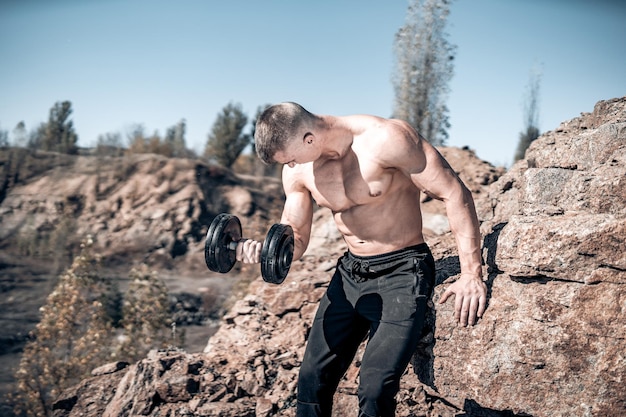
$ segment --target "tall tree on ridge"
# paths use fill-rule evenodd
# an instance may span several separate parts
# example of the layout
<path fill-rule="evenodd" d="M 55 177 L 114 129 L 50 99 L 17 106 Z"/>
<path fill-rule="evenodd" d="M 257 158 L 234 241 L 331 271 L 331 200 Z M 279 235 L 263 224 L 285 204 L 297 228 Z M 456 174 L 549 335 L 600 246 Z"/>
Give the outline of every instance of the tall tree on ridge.
<path fill-rule="evenodd" d="M 393 117 L 406 120 L 434 145 L 444 145 L 448 137 L 447 131 L 450 126 L 446 102 L 449 89 L 449 82 L 453 75 L 453 63 L 456 47 L 448 42 L 445 28 L 451 0 L 410 0 L 404 26 L 400 28 L 395 37 L 394 50 L 396 57 L 396 66 L 392 80 L 395 92 L 395 99 Z"/>

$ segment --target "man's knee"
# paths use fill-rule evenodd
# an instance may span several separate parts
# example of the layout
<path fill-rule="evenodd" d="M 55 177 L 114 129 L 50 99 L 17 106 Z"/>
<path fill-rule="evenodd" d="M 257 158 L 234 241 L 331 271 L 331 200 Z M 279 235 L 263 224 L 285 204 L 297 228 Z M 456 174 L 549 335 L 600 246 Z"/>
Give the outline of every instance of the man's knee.
<path fill-rule="evenodd" d="M 318 368 L 309 364 L 305 360 L 302 365 L 299 371 L 297 389 L 297 398 L 299 402 L 314 404 L 324 404 L 332 402 L 333 393 L 335 388 L 332 381 L 325 380 L 325 379 Z"/>
<path fill-rule="evenodd" d="M 315 402 L 321 382 L 318 374 L 318 370 L 313 366 L 305 361 L 302 364 L 298 376 L 298 398 L 306 402 Z"/>
<path fill-rule="evenodd" d="M 332 408 L 332 393 L 325 385 L 320 383 L 318 374 L 312 369 L 308 367 L 301 367 L 299 375 L 297 389 L 297 408 L 296 417 L 330 417 Z"/>
<path fill-rule="evenodd" d="M 297 402 L 296 417 L 317 417 L 330 415 L 329 411 L 326 415 L 319 404 L 303 402 L 298 400 Z"/>
<path fill-rule="evenodd" d="M 365 416 L 394 416 L 396 405 L 395 396 L 399 389 L 399 384 L 397 381 L 385 380 L 378 375 L 371 375 L 367 376 L 362 374 L 358 392 L 360 415 Z"/>

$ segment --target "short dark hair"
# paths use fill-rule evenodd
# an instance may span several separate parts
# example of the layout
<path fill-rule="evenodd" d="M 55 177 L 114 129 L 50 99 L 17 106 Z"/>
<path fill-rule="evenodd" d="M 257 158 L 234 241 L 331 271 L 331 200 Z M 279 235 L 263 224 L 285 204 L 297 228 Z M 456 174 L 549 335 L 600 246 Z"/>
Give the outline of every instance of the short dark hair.
<path fill-rule="evenodd" d="M 288 141 L 296 136 L 302 128 L 315 122 L 319 117 L 311 113 L 299 104 L 292 102 L 285 102 L 270 106 L 261 114 L 257 120 L 255 128 L 255 146 L 257 154 L 264 163 L 270 164 L 275 162 L 274 157 L 276 152 L 284 150 Z"/>

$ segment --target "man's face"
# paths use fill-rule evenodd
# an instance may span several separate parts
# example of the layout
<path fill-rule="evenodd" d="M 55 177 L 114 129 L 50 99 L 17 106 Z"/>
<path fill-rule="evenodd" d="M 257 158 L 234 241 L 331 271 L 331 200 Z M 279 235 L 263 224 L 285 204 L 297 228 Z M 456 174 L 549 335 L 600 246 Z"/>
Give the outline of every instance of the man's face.
<path fill-rule="evenodd" d="M 307 132 L 303 135 L 301 140 L 293 140 L 288 142 L 284 149 L 275 153 L 274 160 L 278 163 L 287 165 L 292 168 L 297 164 L 303 164 L 309 162 L 311 162 L 316 159 L 312 153 L 313 147 L 313 135 L 311 132 Z"/>

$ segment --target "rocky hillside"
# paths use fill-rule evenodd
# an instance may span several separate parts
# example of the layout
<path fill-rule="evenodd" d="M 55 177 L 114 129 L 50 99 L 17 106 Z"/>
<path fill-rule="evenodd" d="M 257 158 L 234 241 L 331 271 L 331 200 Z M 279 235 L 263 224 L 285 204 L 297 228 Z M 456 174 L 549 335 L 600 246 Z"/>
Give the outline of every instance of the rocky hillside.
<path fill-rule="evenodd" d="M 145 262 L 164 279 L 170 291 L 175 318 L 179 326 L 186 326 L 184 349 L 189 352 L 201 352 L 216 329 L 225 301 L 242 298 L 247 284 L 258 275 L 258 267 L 237 267 L 227 275 L 211 273 L 204 265 L 203 248 L 207 226 L 217 213 L 229 212 L 241 217 L 245 235 L 261 238 L 279 217 L 284 196 L 279 181 L 273 178 L 246 177 L 196 160 L 166 158 L 154 155 L 133 155 L 126 157 L 73 156 L 16 149 L 0 149 L 0 312 L 0 415 L 11 415 L 7 407 L 1 404 L 13 386 L 13 370 L 17 363 L 28 334 L 39 320 L 39 309 L 54 286 L 60 273 L 68 267 L 82 239 L 87 235 L 92 236 L 103 259 L 102 275 L 116 281 L 123 291 L 130 269 Z M 471 151 L 447 148 L 442 151 L 462 167 L 460 174 L 477 192 L 504 172 L 476 158 Z M 431 233 L 444 233 L 448 223 L 435 201 L 426 203 L 430 208 L 426 215 Z M 316 239 L 319 246 L 324 244 L 322 233 L 336 233 L 333 227 L 319 227 Z"/>
<path fill-rule="evenodd" d="M 489 297 L 489 308 L 476 326 L 467 329 L 454 324 L 452 303 L 434 305 L 430 321 L 431 333 L 426 335 L 402 381 L 397 416 L 626 416 L 626 394 L 622 388 L 626 375 L 624 356 L 626 349 L 626 257 L 623 250 L 626 230 L 626 97 L 597 103 L 593 111 L 565 123 L 535 141 L 524 158 L 499 178 L 500 171 L 479 161 L 467 150 L 441 150 L 475 194 L 483 235 Z M 294 264 L 287 280 L 280 286 L 265 284 L 258 278 L 252 282 L 247 295 L 232 305 L 202 354 L 175 350 L 154 352 L 136 364 L 114 363 L 95 369 L 92 377 L 63 393 L 55 405 L 55 416 L 286 416 L 293 416 L 297 374 L 310 321 L 334 267 L 334 258 L 345 249 L 326 211 L 316 211 L 312 245 L 303 259 Z M 424 201 L 429 241 L 437 260 L 438 271 L 435 301 L 460 272 L 453 239 L 438 201 Z M 359 368 L 357 359 L 342 381 L 337 394 L 334 416 L 354 415 Z M 456 152 L 467 155 L 460 163 L 454 161 Z"/>
<path fill-rule="evenodd" d="M 0 403 L 11 389 L 13 369 L 17 363 L 28 334 L 39 320 L 39 309 L 52 289 L 60 273 L 68 267 L 82 239 L 92 234 L 98 251 L 103 257 L 102 275 L 118 282 L 122 291 L 130 269 L 145 262 L 164 279 L 172 296 L 172 302 L 183 305 L 176 317 L 180 324 L 194 324 L 187 331 L 185 349 L 200 352 L 214 328 L 206 324 L 208 311 L 198 311 L 206 300 L 222 304 L 234 288 L 240 289 L 255 276 L 256 270 L 238 268 L 229 275 L 210 273 L 203 262 L 204 238 L 211 219 L 223 210 L 242 217 L 247 235 L 259 237 L 266 233 L 269 222 L 277 218 L 284 196 L 278 180 L 238 176 L 227 170 L 195 160 L 166 158 L 155 155 L 134 155 L 121 158 L 65 155 L 13 149 L 0 149 L 0 327 Z M 219 310 L 219 306 L 211 305 L 209 311 Z M 6 415 L 0 407 L 0 415 Z"/>

